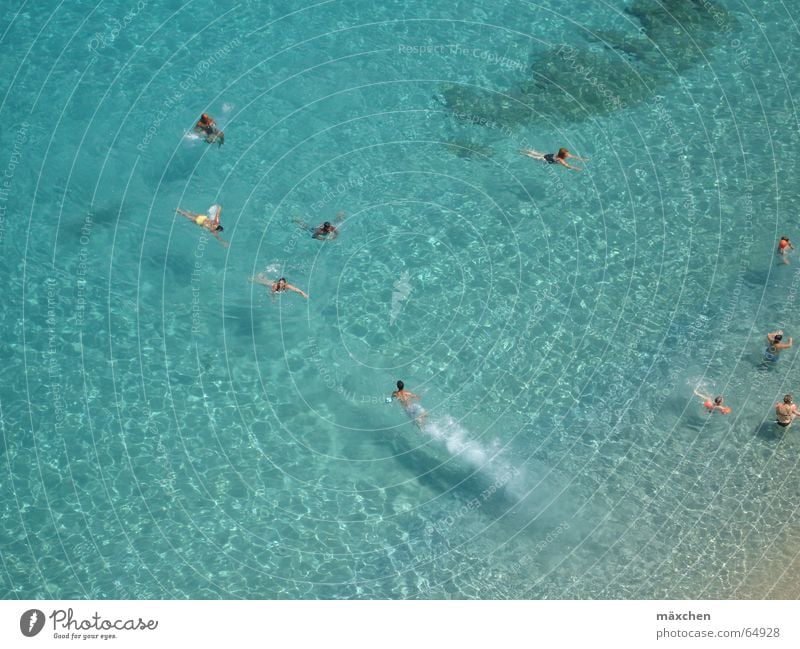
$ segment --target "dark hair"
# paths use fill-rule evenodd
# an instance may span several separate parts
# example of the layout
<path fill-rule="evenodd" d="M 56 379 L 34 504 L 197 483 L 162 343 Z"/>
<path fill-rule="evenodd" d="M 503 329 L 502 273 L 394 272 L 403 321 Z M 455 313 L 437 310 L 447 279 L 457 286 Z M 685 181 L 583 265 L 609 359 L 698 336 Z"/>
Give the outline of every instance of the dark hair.
<path fill-rule="evenodd" d="M 723 399 L 723 397 L 721 396 L 717 396 L 716 398 L 715 396 L 714 402 L 716 405 L 720 405 L 722 403 Z"/>
<path fill-rule="evenodd" d="M 325 228 L 329 228 L 331 227 L 331 223 L 327 221 L 323 224 L 324 229 Z"/>
<path fill-rule="evenodd" d="M 282 277 L 277 280 L 277 283 L 282 283 L 280 282 L 286 283 L 286 279 L 283 277 Z"/>
<path fill-rule="evenodd" d="M 216 230 L 216 231 L 221 232 L 224 230 L 223 226 L 221 225 L 217 225 Z"/>
<path fill-rule="evenodd" d="M 791 394 L 788 394 L 784 396 L 783 401 L 785 404 L 789 404 L 793 402 L 792 401 L 793 399 Z"/>
<path fill-rule="evenodd" d="M 398 390 L 402 391 L 404 388 L 404 383 L 402 380 L 398 380 L 396 385 L 397 385 Z"/>
<path fill-rule="evenodd" d="M 776 334 L 773 338 L 773 343 L 780 342 L 782 339 L 782 334 Z"/>

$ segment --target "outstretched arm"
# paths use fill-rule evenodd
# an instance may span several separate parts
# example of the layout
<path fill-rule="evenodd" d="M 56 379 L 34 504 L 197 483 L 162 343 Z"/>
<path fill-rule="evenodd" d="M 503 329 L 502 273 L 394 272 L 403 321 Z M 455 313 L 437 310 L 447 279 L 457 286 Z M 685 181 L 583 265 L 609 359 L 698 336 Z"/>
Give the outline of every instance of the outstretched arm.
<path fill-rule="evenodd" d="M 583 170 L 581 168 L 575 167 L 571 165 L 564 160 L 560 158 L 556 158 L 557 161 L 562 165 L 571 170 L 579 171 Z"/>
<path fill-rule="evenodd" d="M 223 247 L 228 248 L 230 244 L 221 237 L 216 231 L 212 231 L 212 233 L 215 237 L 223 246 Z"/>
<path fill-rule="evenodd" d="M 297 293 L 301 295 L 305 298 L 308 299 L 309 296 L 305 292 L 298 288 L 292 285 L 287 283 L 286 286 L 287 289 Z"/>
<path fill-rule="evenodd" d="M 577 156 L 568 153 L 565 157 L 570 158 L 580 161 L 588 161 L 591 159 Z"/>
<path fill-rule="evenodd" d="M 704 400 L 706 400 L 711 401 L 711 397 L 707 395 L 701 393 L 696 389 L 695 388 L 694 393 L 694 394 Z"/>
<path fill-rule="evenodd" d="M 177 208 L 175 212 L 193 221 L 196 219 L 197 215 L 185 210 L 181 209 L 182 208 Z"/>

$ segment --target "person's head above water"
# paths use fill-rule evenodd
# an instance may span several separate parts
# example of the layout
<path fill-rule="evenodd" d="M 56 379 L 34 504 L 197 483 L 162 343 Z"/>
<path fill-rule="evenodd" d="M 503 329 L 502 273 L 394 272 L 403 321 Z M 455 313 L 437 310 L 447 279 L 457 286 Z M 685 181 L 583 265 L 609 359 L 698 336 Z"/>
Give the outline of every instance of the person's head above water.
<path fill-rule="evenodd" d="M 774 337 L 773 338 L 773 342 L 776 343 L 781 341 L 783 336 L 782 337 L 782 333 L 776 333 Z"/>
<path fill-rule="evenodd" d="M 399 391 L 403 391 L 404 389 L 404 383 L 402 380 L 398 380 L 396 384 Z"/>
<path fill-rule="evenodd" d="M 565 158 L 569 153 L 568 149 L 561 147 L 563 148 L 560 148 L 557 154 L 558 159 L 559 158 Z"/>
<path fill-rule="evenodd" d="M 215 229 L 218 232 L 222 232 L 224 229 L 222 225 L 220 224 L 218 224 Z"/>
<path fill-rule="evenodd" d="M 328 230 L 329 232 L 332 228 L 332 226 L 330 222 L 327 221 L 323 223 L 323 230 L 327 232 Z"/>
<path fill-rule="evenodd" d="M 788 405 L 792 403 L 793 402 L 793 398 L 791 394 L 788 394 L 783 397 L 783 403 Z"/>
<path fill-rule="evenodd" d="M 723 397 L 721 396 L 717 396 L 716 398 L 715 396 L 714 403 L 717 405 L 721 405 L 723 402 Z"/>

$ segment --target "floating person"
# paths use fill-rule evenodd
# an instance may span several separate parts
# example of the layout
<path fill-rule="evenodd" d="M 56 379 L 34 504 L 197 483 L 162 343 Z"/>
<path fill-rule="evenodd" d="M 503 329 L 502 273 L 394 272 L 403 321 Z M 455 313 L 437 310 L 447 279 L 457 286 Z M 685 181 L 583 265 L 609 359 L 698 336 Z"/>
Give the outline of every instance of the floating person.
<path fill-rule="evenodd" d="M 294 219 L 294 223 L 298 225 L 302 229 L 311 232 L 313 238 L 320 240 L 334 240 L 339 234 L 338 228 L 327 221 L 315 228 L 311 226 L 301 219 Z M 344 212 L 338 212 L 336 215 L 335 222 L 339 223 L 344 220 L 345 214 Z"/>
<path fill-rule="evenodd" d="M 208 209 L 207 214 L 196 214 L 180 208 L 176 208 L 176 213 L 180 214 L 196 224 L 210 231 L 224 247 L 228 247 L 229 243 L 222 239 L 219 235 L 224 229 L 220 222 L 222 208 L 219 204 L 214 204 Z"/>
<path fill-rule="evenodd" d="M 573 159 L 581 161 L 588 161 L 589 159 L 572 155 L 567 149 L 562 147 L 556 154 L 548 153 L 547 154 L 528 149 L 521 149 L 521 153 L 536 160 L 544 161 L 549 164 L 560 164 L 569 169 L 579 171 L 583 169 L 575 167 L 566 162 L 567 159 Z"/>
<path fill-rule="evenodd" d="M 396 382 L 397 390 L 392 392 L 391 398 L 396 399 L 401 403 L 408 416 L 413 420 L 417 427 L 421 428 L 425 423 L 427 417 L 427 413 L 422 406 L 414 401 L 419 400 L 419 396 L 405 389 L 404 383 L 401 379 Z"/>
<path fill-rule="evenodd" d="M 777 424 L 782 427 L 788 427 L 793 422 L 794 418 L 800 415 L 800 411 L 798 411 L 797 405 L 793 402 L 793 398 L 791 394 L 788 394 L 783 397 L 782 403 L 775 404 L 776 420 Z"/>
<path fill-rule="evenodd" d="M 723 405 L 724 400 L 722 396 L 716 396 L 713 400 L 710 396 L 702 394 L 695 388 L 694 394 L 704 400 L 703 406 L 708 410 L 709 414 L 715 412 L 713 411 L 718 410 L 724 414 L 728 414 L 732 411 L 731 408 Z"/>
<path fill-rule="evenodd" d="M 319 240 L 323 240 L 327 239 L 332 240 L 338 236 L 338 229 L 328 221 L 326 221 L 313 232 L 312 237 Z"/>
<path fill-rule="evenodd" d="M 790 238 L 783 236 L 780 240 L 778 244 L 777 254 L 782 257 L 783 263 L 786 264 L 790 264 L 788 257 L 790 251 L 795 249 L 794 248 L 789 239 Z"/>
<path fill-rule="evenodd" d="M 781 350 L 792 347 L 793 343 L 793 339 L 790 336 L 788 343 L 783 343 L 783 331 L 781 330 L 766 334 L 769 344 L 764 353 L 764 360 L 771 362 L 777 362 Z"/>
<path fill-rule="evenodd" d="M 203 113 L 193 129 L 197 132 L 205 134 L 205 141 L 210 144 L 216 142 L 220 147 L 224 142 L 224 132 L 223 132 L 217 128 L 215 120 L 205 113 Z"/>
<path fill-rule="evenodd" d="M 261 284 L 270 288 L 270 294 L 273 299 L 276 293 L 280 293 L 286 291 L 291 291 L 299 294 L 308 300 L 309 296 L 304 291 L 288 283 L 285 278 L 282 277 L 274 281 L 267 278 L 262 274 L 251 278 L 251 281 L 257 283 Z"/>

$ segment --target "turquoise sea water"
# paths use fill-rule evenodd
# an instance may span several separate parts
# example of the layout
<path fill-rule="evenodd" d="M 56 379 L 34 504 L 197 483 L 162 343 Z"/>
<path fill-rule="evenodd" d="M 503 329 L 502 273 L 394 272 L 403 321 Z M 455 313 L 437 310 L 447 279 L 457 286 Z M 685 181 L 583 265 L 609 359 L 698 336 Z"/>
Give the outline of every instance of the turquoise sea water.
<path fill-rule="evenodd" d="M 800 259 L 777 265 L 774 245 L 782 234 L 798 238 L 798 15 L 795 4 L 761 1 L 475 2 L 212 2 L 187 3 L 10 3 L 0 20 L 0 218 L 4 292 L 0 412 L 0 597 L 16 598 L 716 598 L 796 596 L 800 532 L 797 430 L 776 434 L 772 404 L 797 386 L 794 350 L 769 369 L 760 363 L 765 333 L 779 327 L 796 336 Z M 173 212 L 178 207 L 199 212 L 221 203 L 228 249 Z M 552 152 L 562 145 L 590 160 L 579 174 L 518 155 L 522 146 Z M 384 402 L 399 378 L 420 397 L 428 419 L 417 428 L 397 404 Z M 287 294 L 274 301 L 248 278 L 259 272 L 285 276 L 312 297 Z M 338 240 L 319 243 L 291 222 L 298 217 L 314 224 L 346 212 Z M 221 149 L 186 135 L 203 110 L 215 117 L 227 136 Z M 734 413 L 707 417 L 691 392 L 698 385 L 725 396 Z"/>

